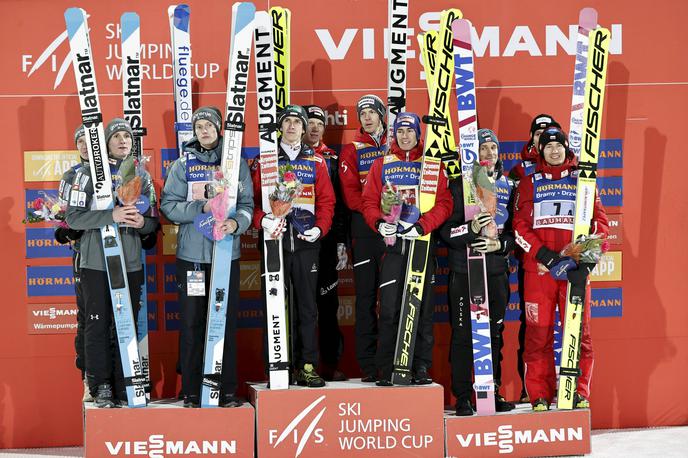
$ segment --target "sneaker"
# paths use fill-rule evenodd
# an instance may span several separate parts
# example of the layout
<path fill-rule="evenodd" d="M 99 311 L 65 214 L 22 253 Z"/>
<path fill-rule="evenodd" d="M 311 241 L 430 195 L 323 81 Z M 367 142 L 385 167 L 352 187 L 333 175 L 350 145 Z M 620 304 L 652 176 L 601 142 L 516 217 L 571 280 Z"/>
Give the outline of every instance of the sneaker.
<path fill-rule="evenodd" d="M 102 384 L 98 385 L 94 399 L 95 406 L 98 408 L 112 408 L 116 407 L 116 405 L 113 398 L 113 394 L 111 385 L 107 383 Z"/>
<path fill-rule="evenodd" d="M 415 371 L 412 379 L 412 383 L 418 385 L 424 385 L 431 384 L 433 381 L 428 373 L 426 368 L 422 367 Z"/>
<path fill-rule="evenodd" d="M 297 384 L 301 386 L 305 386 L 315 388 L 324 387 L 326 384 L 324 380 L 317 374 L 312 364 L 306 363 L 303 367 L 298 373 L 296 377 Z"/>
<path fill-rule="evenodd" d="M 390 380 L 386 379 L 380 379 L 375 382 L 376 386 L 385 387 L 389 387 L 393 386 L 393 384 Z"/>
<path fill-rule="evenodd" d="M 200 401 L 199 396 L 195 395 L 185 395 L 183 401 L 183 407 L 188 408 L 196 408 L 200 407 Z"/>
<path fill-rule="evenodd" d="M 581 395 L 580 396 L 577 392 L 575 393 L 574 394 L 574 408 L 577 409 L 586 409 L 590 408 L 590 404 L 588 399 Z"/>
<path fill-rule="evenodd" d="M 244 403 L 243 399 L 232 394 L 221 394 L 219 401 L 219 406 L 225 408 L 233 408 L 242 406 Z"/>
<path fill-rule="evenodd" d="M 91 395 L 89 386 L 87 381 L 84 377 L 83 384 L 84 389 L 83 393 L 82 402 L 93 402 L 94 400 L 93 396 Z"/>
<path fill-rule="evenodd" d="M 336 369 L 333 374 L 332 377 L 332 381 L 347 381 L 348 379 L 348 377 L 341 371 Z"/>
<path fill-rule="evenodd" d="M 549 410 L 549 405 L 548 401 L 543 398 L 538 398 L 532 405 L 532 410 L 535 412 L 543 412 Z"/>
<path fill-rule="evenodd" d="M 515 404 L 509 402 L 502 396 L 499 393 L 495 393 L 495 408 L 497 412 L 507 412 L 512 410 L 515 408 Z"/>
<path fill-rule="evenodd" d="M 469 399 L 464 399 L 462 400 L 457 400 L 455 407 L 455 416 L 471 416 L 475 413 Z"/>
<path fill-rule="evenodd" d="M 375 375 L 371 375 L 369 374 L 362 377 L 361 381 L 365 383 L 374 383 L 377 381 L 377 377 Z"/>
<path fill-rule="evenodd" d="M 530 401 L 529 397 L 524 388 L 521 392 L 519 399 L 519 403 L 529 403 Z"/>

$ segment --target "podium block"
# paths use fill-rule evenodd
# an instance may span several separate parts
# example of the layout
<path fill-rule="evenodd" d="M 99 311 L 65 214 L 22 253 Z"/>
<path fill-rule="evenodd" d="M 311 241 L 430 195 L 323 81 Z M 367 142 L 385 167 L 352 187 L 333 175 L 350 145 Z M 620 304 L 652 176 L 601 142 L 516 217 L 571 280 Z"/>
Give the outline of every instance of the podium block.
<path fill-rule="evenodd" d="M 305 388 L 292 386 L 287 390 L 268 390 L 264 384 L 254 384 L 249 387 L 249 395 L 256 410 L 256 431 L 257 453 L 260 458 L 277 457 L 319 458 L 400 456 L 409 457 L 444 457 L 443 428 L 443 389 L 441 385 L 379 387 L 356 379 L 346 382 L 333 382 L 322 388 Z"/>
<path fill-rule="evenodd" d="M 450 411 L 445 412 L 446 457 L 495 457 L 504 456 L 515 457 L 548 456 L 583 455 L 591 452 L 590 429 L 590 409 L 576 410 L 552 410 L 545 412 L 532 412 L 530 404 L 523 404 L 510 412 L 489 416 L 479 416 L 457 417 Z"/>
<path fill-rule="evenodd" d="M 249 403 L 237 408 L 190 409 L 182 407 L 181 401 L 175 402 L 169 400 L 152 402 L 146 408 L 134 408 L 100 409 L 93 407 L 91 403 L 86 403 L 84 410 L 84 438 L 85 456 L 92 457 L 133 456 L 139 455 L 154 458 L 185 456 L 206 456 L 217 455 L 221 456 L 254 457 L 254 409 Z"/>

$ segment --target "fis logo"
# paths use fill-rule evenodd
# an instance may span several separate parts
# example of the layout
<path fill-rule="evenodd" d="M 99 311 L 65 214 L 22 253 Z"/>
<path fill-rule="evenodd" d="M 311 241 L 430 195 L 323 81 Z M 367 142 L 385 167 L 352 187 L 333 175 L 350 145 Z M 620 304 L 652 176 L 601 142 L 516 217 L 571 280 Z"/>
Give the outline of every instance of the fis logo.
<path fill-rule="evenodd" d="M 28 72 L 27 78 L 29 78 L 48 61 L 52 72 L 57 71 L 54 83 L 53 89 L 56 89 L 62 81 L 72 61 L 71 54 L 68 49 L 59 66 L 59 71 L 57 66 L 58 58 L 56 51 L 64 42 L 68 41 L 68 32 L 65 30 L 56 37 L 45 49 L 34 62 L 32 54 L 22 54 L 22 73 Z"/>
<path fill-rule="evenodd" d="M 323 429 L 317 427 L 326 410 L 326 407 L 322 407 L 316 416 L 313 418 L 305 429 L 299 429 L 301 422 L 320 404 L 325 400 L 326 396 L 322 395 L 305 408 L 299 413 L 298 413 L 281 433 L 276 429 L 268 429 L 269 443 L 273 448 L 277 448 L 280 444 L 286 440 L 291 440 L 294 444 L 298 444 L 294 457 L 298 458 L 311 438 L 313 438 L 313 443 L 320 444 L 324 442 Z"/>

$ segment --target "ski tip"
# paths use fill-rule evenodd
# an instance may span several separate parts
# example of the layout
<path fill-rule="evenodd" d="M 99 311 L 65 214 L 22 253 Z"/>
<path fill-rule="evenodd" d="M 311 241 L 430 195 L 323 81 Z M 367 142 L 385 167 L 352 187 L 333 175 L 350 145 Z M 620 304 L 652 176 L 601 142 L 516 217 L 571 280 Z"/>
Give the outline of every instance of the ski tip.
<path fill-rule="evenodd" d="M 471 29 L 472 25 L 470 21 L 465 19 L 455 19 L 452 24 L 452 31 L 454 40 L 462 43 L 471 44 Z"/>
<path fill-rule="evenodd" d="M 235 3 L 233 6 L 233 16 L 236 22 L 236 27 L 235 32 L 237 33 L 243 30 L 245 27 L 250 26 L 255 17 L 256 9 L 255 5 L 250 2 L 242 2 L 240 3 Z"/>
<path fill-rule="evenodd" d="M 594 8 L 590 7 L 582 8 L 579 14 L 579 26 L 587 30 L 593 30 L 597 25 L 598 17 L 598 13 Z"/>
<path fill-rule="evenodd" d="M 121 22 L 122 36 L 122 42 L 126 41 L 140 26 L 140 22 L 138 14 L 134 12 L 126 12 L 122 14 L 120 21 Z"/>
<path fill-rule="evenodd" d="M 174 12 L 174 26 L 180 30 L 189 31 L 189 26 L 190 10 L 188 5 L 182 4 L 176 6 Z"/>
<path fill-rule="evenodd" d="M 177 6 L 178 5 L 170 5 L 167 10 L 168 14 L 168 17 L 172 18 L 174 16 L 174 12 Z"/>
<path fill-rule="evenodd" d="M 86 14 L 84 10 L 80 8 L 76 7 L 66 9 L 64 14 L 65 20 L 67 27 L 67 32 L 69 37 L 73 37 L 81 26 L 86 20 Z"/>

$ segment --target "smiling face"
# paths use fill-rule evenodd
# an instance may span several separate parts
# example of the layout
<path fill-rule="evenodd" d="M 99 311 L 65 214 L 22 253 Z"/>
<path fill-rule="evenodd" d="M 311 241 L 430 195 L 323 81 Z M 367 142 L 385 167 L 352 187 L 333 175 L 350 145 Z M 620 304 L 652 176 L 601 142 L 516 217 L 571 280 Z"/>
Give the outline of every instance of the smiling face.
<path fill-rule="evenodd" d="M 496 142 L 488 141 L 480 145 L 479 150 L 479 157 L 480 161 L 488 161 L 490 164 L 490 168 L 494 168 L 499 156 L 499 148 Z"/>
<path fill-rule="evenodd" d="M 373 134 L 377 132 L 381 125 L 381 119 L 379 115 L 376 111 L 371 108 L 366 108 L 361 111 L 360 116 L 360 122 L 362 127 L 365 132 L 369 134 Z"/>
<path fill-rule="evenodd" d="M 128 156 L 130 154 L 132 146 L 132 138 L 128 131 L 118 131 L 113 134 L 108 142 L 108 149 L 110 156 L 116 159 L 121 160 Z"/>
<path fill-rule="evenodd" d="M 217 145 L 218 139 L 218 133 L 216 128 L 214 124 L 207 120 L 202 119 L 195 122 L 194 127 L 194 132 L 202 147 L 206 149 L 213 149 Z"/>
<path fill-rule="evenodd" d="M 308 145 L 314 147 L 318 145 L 322 139 L 324 132 L 325 127 L 323 122 L 318 119 L 312 118 L 308 120 L 307 131 L 304 140 Z"/>
<path fill-rule="evenodd" d="M 554 166 L 563 164 L 566 156 L 566 147 L 559 142 L 553 141 L 546 144 L 543 149 L 543 153 L 545 161 L 550 165 Z"/>
<path fill-rule="evenodd" d="M 415 147 L 418 143 L 416 131 L 412 128 L 403 126 L 397 128 L 396 133 L 396 137 L 397 145 L 404 151 L 409 151 Z"/>

